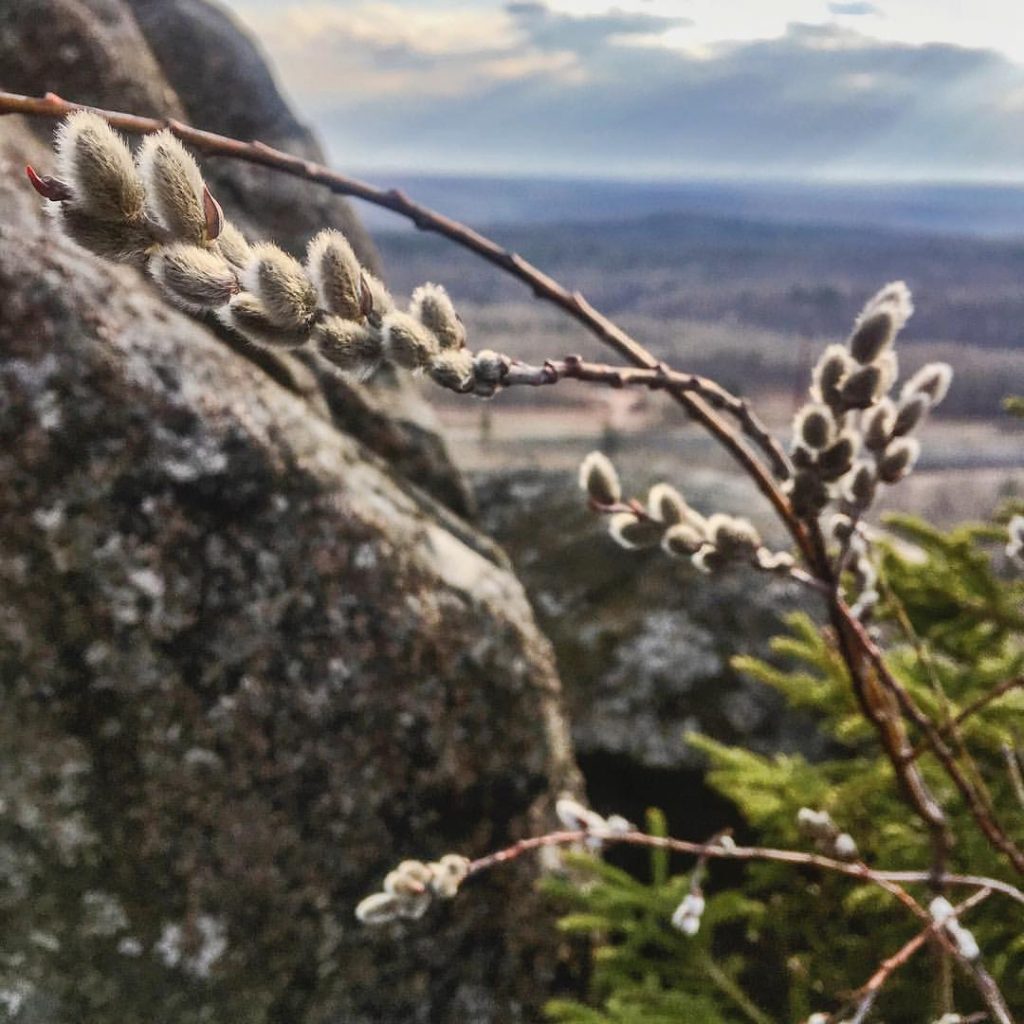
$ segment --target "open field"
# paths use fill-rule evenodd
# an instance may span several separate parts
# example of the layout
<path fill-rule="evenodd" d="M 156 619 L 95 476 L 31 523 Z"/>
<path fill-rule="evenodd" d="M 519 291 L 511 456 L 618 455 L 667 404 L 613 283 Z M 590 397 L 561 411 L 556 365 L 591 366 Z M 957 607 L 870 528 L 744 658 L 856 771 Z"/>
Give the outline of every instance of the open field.
<path fill-rule="evenodd" d="M 917 310 L 898 346 L 904 376 L 934 359 L 949 362 L 955 370 L 955 383 L 944 405 L 922 431 L 924 454 L 912 481 L 899 491 L 900 504 L 943 522 L 987 514 L 1004 495 L 1024 492 L 1024 429 L 1000 410 L 1005 395 L 1024 392 L 1024 244 L 1011 238 L 956 237 L 931 231 L 747 220 L 687 212 L 612 217 L 559 224 L 537 218 L 516 226 L 500 223 L 489 232 L 571 287 L 578 287 L 654 352 L 677 368 L 703 373 L 753 400 L 769 425 L 785 438 L 793 411 L 805 399 L 810 370 L 825 343 L 842 339 L 864 300 L 884 282 L 903 277 L 913 289 Z M 597 390 L 568 381 L 556 388 L 516 390 L 487 405 L 430 390 L 452 437 L 455 457 L 471 472 L 505 468 L 570 471 L 583 453 L 596 445 L 621 451 L 624 464 L 641 465 L 649 478 L 661 472 L 678 475 L 680 460 L 709 487 L 744 489 L 709 439 L 687 427 L 680 412 L 660 395 Z M 491 347 L 531 362 L 578 352 L 595 359 L 615 361 L 587 332 L 557 311 L 531 300 L 517 284 L 440 239 L 402 231 L 381 236 L 382 253 L 399 294 L 423 280 L 441 280 L 453 293 L 475 348 Z"/>

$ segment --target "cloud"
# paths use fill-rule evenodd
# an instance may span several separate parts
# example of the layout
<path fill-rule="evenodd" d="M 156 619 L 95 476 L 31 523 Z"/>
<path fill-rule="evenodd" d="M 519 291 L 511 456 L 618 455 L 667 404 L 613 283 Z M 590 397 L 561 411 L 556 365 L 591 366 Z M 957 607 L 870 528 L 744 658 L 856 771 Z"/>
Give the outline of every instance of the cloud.
<path fill-rule="evenodd" d="M 324 6 L 271 14 L 262 34 L 299 106 L 316 120 L 338 160 L 349 166 L 644 176 L 733 174 L 956 177 L 1024 173 L 1024 134 L 1019 129 L 1024 70 L 993 51 L 948 45 L 883 42 L 839 24 L 793 24 L 778 38 L 710 45 L 698 53 L 673 49 L 661 38 L 683 19 L 618 11 L 570 16 L 539 2 L 518 0 L 497 8 L 428 8 L 376 3 L 345 9 Z"/>
<path fill-rule="evenodd" d="M 848 0 L 848 2 L 830 2 L 828 6 L 829 12 L 834 15 L 847 16 L 865 16 L 874 15 L 881 16 L 882 12 L 876 5 L 865 0 Z"/>
<path fill-rule="evenodd" d="M 610 45 L 616 45 L 630 37 L 656 38 L 669 30 L 691 25 L 691 19 L 685 17 L 656 15 L 640 12 L 634 13 L 615 8 L 604 14 L 574 15 L 553 11 L 545 3 L 524 1 L 508 3 L 505 8 L 525 33 L 530 44 L 546 50 L 554 49 L 587 54 Z"/>

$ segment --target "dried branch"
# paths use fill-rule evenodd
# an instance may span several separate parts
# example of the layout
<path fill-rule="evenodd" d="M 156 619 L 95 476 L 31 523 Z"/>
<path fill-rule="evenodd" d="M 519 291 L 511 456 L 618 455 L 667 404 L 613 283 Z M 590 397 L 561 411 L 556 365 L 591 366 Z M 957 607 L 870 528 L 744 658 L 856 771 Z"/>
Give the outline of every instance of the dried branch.
<path fill-rule="evenodd" d="M 946 743 L 938 728 L 924 711 L 920 709 L 910 694 L 889 669 L 880 650 L 861 624 L 850 612 L 848 606 L 840 600 L 837 605 L 846 628 L 857 637 L 858 643 L 869 659 L 881 683 L 895 699 L 903 713 L 923 732 L 928 747 L 936 756 L 962 796 L 977 824 L 992 846 L 1001 851 L 1018 873 L 1024 874 L 1024 853 L 990 811 L 981 795 L 960 768 L 952 751 Z M 909 764 L 914 754 L 913 750 L 908 750 L 903 764 Z"/>
<path fill-rule="evenodd" d="M 892 887 L 907 884 L 930 884 L 933 876 L 927 871 L 874 869 L 859 861 L 844 861 L 815 853 L 764 847 L 750 847 L 709 842 L 696 842 L 632 831 L 602 833 L 599 837 L 604 844 L 620 844 L 662 849 L 699 858 L 745 861 L 765 860 L 817 868 L 876 884 L 892 893 Z M 514 844 L 471 861 L 468 870 L 468 876 L 476 875 L 542 848 L 577 845 L 595 836 L 586 830 L 561 830 L 520 840 Z M 962 887 L 997 892 L 1024 906 L 1024 892 L 1011 884 L 997 879 L 958 873 L 945 873 L 940 880 L 943 886 Z M 924 917 L 931 920 L 916 902 L 912 901 Z"/>
<path fill-rule="evenodd" d="M 856 1002 L 854 1014 L 848 1024 L 859 1024 L 865 1020 L 881 990 L 895 972 L 909 961 L 917 951 L 940 932 L 941 925 L 934 920 L 920 931 L 895 953 L 884 960 L 870 978 L 854 995 Z M 955 908 L 956 916 L 959 917 L 988 898 L 992 891 L 986 887 L 974 893 Z M 996 1016 L 995 1020 L 1000 1020 L 1006 1024 L 1013 1024 L 1012 1019 L 1007 1016 Z"/>

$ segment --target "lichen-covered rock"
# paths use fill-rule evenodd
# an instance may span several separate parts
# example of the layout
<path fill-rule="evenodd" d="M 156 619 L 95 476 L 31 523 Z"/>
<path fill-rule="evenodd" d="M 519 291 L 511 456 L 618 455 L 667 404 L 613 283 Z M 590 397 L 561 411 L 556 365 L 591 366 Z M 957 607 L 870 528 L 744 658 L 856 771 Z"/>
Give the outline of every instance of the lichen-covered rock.
<path fill-rule="evenodd" d="M 101 263 L 60 236 L 17 171 L 43 155 L 27 130 L 11 118 L 0 126 L 0 745 L 0 1004 L 12 1020 L 104 1024 L 139 1020 L 187 1023 L 534 1021 L 553 968 L 552 931 L 531 892 L 533 863 L 485 877 L 422 920 L 371 932 L 355 924 L 352 908 L 399 858 L 480 852 L 549 823 L 551 795 L 576 783 L 549 645 L 536 630 L 521 588 L 486 541 L 396 474 L 298 394 L 228 348 L 202 325 L 165 306 L 134 270 Z"/>

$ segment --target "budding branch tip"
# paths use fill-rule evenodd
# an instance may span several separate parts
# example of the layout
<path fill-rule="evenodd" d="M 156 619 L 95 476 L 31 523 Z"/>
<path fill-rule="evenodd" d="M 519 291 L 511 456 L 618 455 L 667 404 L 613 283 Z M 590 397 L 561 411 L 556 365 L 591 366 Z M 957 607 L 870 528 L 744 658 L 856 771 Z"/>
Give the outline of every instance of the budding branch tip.
<path fill-rule="evenodd" d="M 203 205 L 207 237 L 212 241 L 219 237 L 223 229 L 224 223 L 223 210 L 206 185 L 203 185 Z"/>
<path fill-rule="evenodd" d="M 70 191 L 63 181 L 49 176 L 40 176 L 31 165 L 26 165 L 26 174 L 34 190 L 42 197 L 50 201 L 59 202 L 71 198 Z"/>

